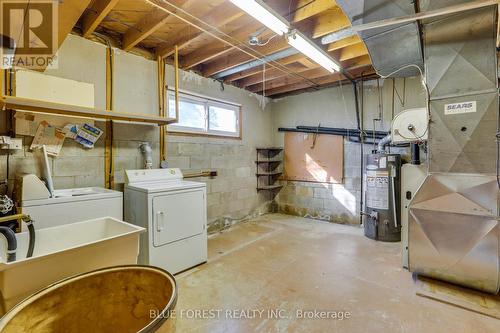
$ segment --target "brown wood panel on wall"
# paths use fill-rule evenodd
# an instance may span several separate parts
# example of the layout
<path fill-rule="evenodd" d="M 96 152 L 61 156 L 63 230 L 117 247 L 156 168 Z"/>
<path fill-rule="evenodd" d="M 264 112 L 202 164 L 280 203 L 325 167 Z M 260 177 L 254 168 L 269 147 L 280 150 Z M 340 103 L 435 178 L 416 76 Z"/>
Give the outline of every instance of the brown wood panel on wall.
<path fill-rule="evenodd" d="M 303 181 L 329 183 L 343 183 L 343 170 L 344 148 L 343 137 L 334 135 L 303 133 L 288 132 L 285 135 L 284 161 L 285 179 L 295 181 Z"/>

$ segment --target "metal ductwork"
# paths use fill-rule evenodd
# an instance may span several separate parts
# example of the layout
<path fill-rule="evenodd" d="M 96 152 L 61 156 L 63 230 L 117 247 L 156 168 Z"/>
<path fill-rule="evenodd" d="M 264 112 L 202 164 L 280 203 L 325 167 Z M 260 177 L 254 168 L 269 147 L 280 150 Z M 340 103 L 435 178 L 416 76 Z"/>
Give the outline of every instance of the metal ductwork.
<path fill-rule="evenodd" d="M 246 70 L 261 66 L 272 61 L 276 61 L 299 53 L 297 50 L 291 47 L 291 48 L 276 52 L 261 59 L 257 60 L 253 60 L 238 66 L 228 69 L 217 74 L 211 77 L 217 79 L 222 79 L 230 75 Z"/>
<path fill-rule="evenodd" d="M 496 153 L 495 138 L 497 126 L 498 102 L 496 52 L 496 7 L 488 7 L 445 17 L 424 24 L 425 64 L 426 79 L 430 95 L 431 122 L 429 136 L 430 159 L 429 166 L 430 172 L 449 172 L 494 174 Z M 437 2 L 447 6 L 450 1 L 431 1 L 434 7 Z"/>
<path fill-rule="evenodd" d="M 409 271 L 497 294 L 500 287 L 500 262 L 499 191 L 495 177 L 496 169 L 496 138 L 499 108 L 496 55 L 496 18 L 497 6 L 490 6 L 430 20 L 423 21 L 426 79 L 430 95 L 429 156 L 429 174 L 409 205 Z M 421 2 L 422 10 L 430 10 L 463 3 L 468 1 L 433 0 Z"/>
<path fill-rule="evenodd" d="M 359 35 L 366 45 L 370 55 L 373 66 L 381 76 L 386 76 L 406 65 L 414 64 L 423 69 L 423 64 L 422 51 L 419 30 L 417 23 L 413 22 L 403 24 L 368 30 L 359 32 Z M 408 15 L 416 13 L 413 1 L 405 0 L 397 0 L 393 1 L 381 0 L 361 0 L 357 1 L 347 0 L 337 0 L 336 2 L 351 21 L 353 26 L 378 21 L 385 19 Z M 395 74 L 392 76 L 403 77 L 414 76 L 419 74 L 417 69 L 410 67 Z M 324 40 L 328 40 L 327 35 Z"/>

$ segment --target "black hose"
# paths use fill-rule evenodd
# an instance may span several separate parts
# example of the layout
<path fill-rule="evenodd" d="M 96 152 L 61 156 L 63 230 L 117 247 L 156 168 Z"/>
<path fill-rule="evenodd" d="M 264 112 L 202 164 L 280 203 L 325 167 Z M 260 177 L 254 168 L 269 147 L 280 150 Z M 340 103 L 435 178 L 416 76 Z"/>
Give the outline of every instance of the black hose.
<path fill-rule="evenodd" d="M 17 245 L 17 241 L 15 233 L 11 228 L 4 226 L 0 226 L 0 233 L 4 235 L 7 240 L 7 262 L 11 262 L 16 260 L 16 255 Z"/>
<path fill-rule="evenodd" d="M 27 226 L 29 233 L 29 244 L 27 253 L 26 258 L 29 258 L 33 256 L 34 249 L 35 243 L 35 230 L 33 224 L 34 223 L 30 220 L 31 221 L 27 222 Z"/>
<path fill-rule="evenodd" d="M 415 165 L 419 165 L 421 164 L 420 157 L 420 148 L 418 144 L 419 143 L 411 143 L 411 164 Z"/>

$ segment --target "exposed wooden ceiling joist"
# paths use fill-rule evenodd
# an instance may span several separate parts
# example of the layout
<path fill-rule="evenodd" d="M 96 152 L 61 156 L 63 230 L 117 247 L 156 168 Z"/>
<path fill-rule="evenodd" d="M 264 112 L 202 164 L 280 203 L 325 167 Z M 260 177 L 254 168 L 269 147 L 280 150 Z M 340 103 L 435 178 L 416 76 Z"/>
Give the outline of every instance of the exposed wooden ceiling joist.
<path fill-rule="evenodd" d="M 158 8 L 153 8 L 149 13 L 145 14 L 141 20 L 133 27 L 129 28 L 122 38 L 122 48 L 127 51 L 131 49 L 166 24 L 174 24 L 178 23 L 178 19 L 164 11 Z M 188 9 L 198 4 L 198 1 L 194 0 L 170 0 L 170 2 L 176 6 L 184 6 Z"/>
<path fill-rule="evenodd" d="M 201 63 L 207 62 L 228 52 L 235 49 L 226 44 L 220 43 L 215 43 L 211 47 L 200 49 L 185 56 L 182 61 L 181 66 L 184 69 L 189 69 Z M 259 28 L 258 25 L 252 25 L 245 26 L 229 34 L 238 41 L 244 40 L 248 38 L 249 34 L 253 33 Z"/>
<path fill-rule="evenodd" d="M 351 71 L 360 67 L 365 67 L 371 64 L 370 56 L 364 55 L 359 57 L 351 59 L 341 64 L 347 71 Z M 238 82 L 239 87 L 248 87 L 252 85 L 260 83 L 264 81 L 264 76 L 261 72 Z M 265 77 L 266 82 L 274 79 L 283 78 L 290 75 L 281 71 L 280 73 L 272 71 L 272 75 L 268 75 L 267 71 Z M 310 73 L 306 72 L 308 70 L 313 68 L 317 68 L 320 66 L 314 63 L 314 66 L 310 68 L 304 67 L 295 69 L 294 72 L 300 74 L 304 76 L 310 76 L 307 78 L 311 78 Z M 270 87 L 267 85 L 266 89 Z M 289 68 L 292 66 L 288 66 Z"/>
<path fill-rule="evenodd" d="M 251 60 L 253 58 L 244 53 L 238 52 L 228 54 L 224 55 L 213 61 L 208 63 L 204 67 L 202 71 L 203 75 L 208 77 L 228 69 L 235 67 Z M 259 54 L 268 55 L 286 49 L 290 47 L 287 41 L 283 38 L 276 38 L 267 45 L 259 48 L 258 49 Z"/>
<path fill-rule="evenodd" d="M 102 25 L 100 32 L 114 32 L 113 39 L 121 40 L 124 50 L 154 50 L 157 56 L 167 57 L 171 55 L 176 44 L 181 51 L 181 69 L 195 69 L 203 75 L 209 77 L 229 69 L 241 71 L 221 78 L 226 82 L 234 82 L 235 85 L 252 90 L 258 89 L 259 85 L 266 87 L 266 95 L 269 95 L 269 90 L 282 89 L 281 82 L 286 86 L 301 87 L 315 87 L 319 76 L 329 76 L 316 63 L 301 54 L 294 54 L 282 59 L 272 61 L 264 66 L 250 67 L 253 62 L 260 63 L 259 59 L 290 48 L 285 38 L 276 36 L 265 46 L 251 46 L 248 42 L 248 37 L 259 31 L 259 38 L 263 43 L 273 34 L 258 21 L 227 0 L 93 0 L 86 14 L 93 13 L 97 15 L 94 25 Z M 350 22 L 334 0 L 265 0 L 268 5 L 292 23 L 294 27 L 308 36 L 317 38 L 350 26 Z M 335 42 L 325 46 L 333 57 L 340 61 L 343 68 L 370 65 L 370 59 L 364 43 L 356 35 Z M 100 11 L 91 8 L 103 8 Z M 248 62 L 249 66 L 240 66 Z M 115 9 L 110 9 L 117 3 Z"/>
<path fill-rule="evenodd" d="M 90 9 L 87 10 L 82 19 L 82 32 L 84 37 L 89 37 L 95 30 L 104 19 L 115 6 L 119 0 L 95 0 Z"/>
<path fill-rule="evenodd" d="M 353 58 L 368 54 L 368 51 L 364 43 L 360 42 L 361 43 L 354 44 L 341 49 L 340 52 L 339 60 L 342 61 L 346 61 Z"/>
<path fill-rule="evenodd" d="M 347 18 L 339 7 L 334 7 L 318 15 L 316 19 L 316 24 L 313 31 L 312 36 L 314 38 L 318 38 L 327 34 L 352 26 L 348 18 Z"/>
<path fill-rule="evenodd" d="M 288 75 L 280 77 L 276 79 L 270 80 L 265 82 L 265 85 L 262 83 L 251 86 L 247 89 L 253 92 L 261 92 L 265 89 L 267 91 L 281 86 L 288 85 L 304 81 L 308 81 L 304 79 L 306 78 L 309 80 L 326 75 L 330 73 L 323 68 L 319 67 L 313 69 L 309 69 L 299 74 L 302 76 L 292 76 Z"/>
<path fill-rule="evenodd" d="M 261 71 L 251 76 L 245 78 L 239 81 L 238 82 L 238 86 L 243 88 L 263 82 L 265 80 L 271 80 L 288 74 L 281 71 L 283 70 L 273 68 L 265 71 Z M 300 73 L 301 72 L 310 69 L 301 64 L 297 63 L 295 64 L 291 64 L 286 67 L 296 73 Z"/>
<path fill-rule="evenodd" d="M 325 75 L 319 76 L 313 80 L 314 84 L 304 81 L 299 81 L 267 90 L 264 92 L 265 96 L 273 96 L 297 90 L 310 88 L 324 84 L 331 83 L 341 80 L 345 79 L 344 75 L 340 73 L 333 73 L 335 74 Z"/>
<path fill-rule="evenodd" d="M 328 51 L 334 51 L 348 46 L 362 42 L 362 41 L 359 36 L 355 35 L 356 36 L 351 36 L 340 40 L 329 44 L 328 47 Z"/>
<path fill-rule="evenodd" d="M 131 49 L 140 42 L 146 38 L 158 29 L 169 21 L 175 21 L 172 17 L 163 11 L 155 8 L 151 12 L 146 14 L 142 20 L 135 26 L 128 29 L 128 31 L 123 35 L 122 42 L 122 47 L 125 51 L 129 51 Z"/>
<path fill-rule="evenodd" d="M 176 45 L 180 51 L 190 44 L 190 42 L 201 36 L 206 35 L 203 31 L 197 30 L 190 26 L 188 26 L 181 30 L 172 34 L 175 36 L 171 41 L 162 44 L 157 47 L 156 52 L 157 56 L 164 57 L 171 56 L 174 52 Z M 228 6 L 224 4 L 214 9 L 202 18 L 208 24 L 213 25 L 219 28 L 242 17 L 244 13 L 234 6 Z"/>
<path fill-rule="evenodd" d="M 306 19 L 332 8 L 336 7 L 336 2 L 333 0 L 317 0 L 313 1 L 309 0 L 299 0 L 297 3 L 296 10 L 293 17 L 293 22 L 299 22 Z"/>

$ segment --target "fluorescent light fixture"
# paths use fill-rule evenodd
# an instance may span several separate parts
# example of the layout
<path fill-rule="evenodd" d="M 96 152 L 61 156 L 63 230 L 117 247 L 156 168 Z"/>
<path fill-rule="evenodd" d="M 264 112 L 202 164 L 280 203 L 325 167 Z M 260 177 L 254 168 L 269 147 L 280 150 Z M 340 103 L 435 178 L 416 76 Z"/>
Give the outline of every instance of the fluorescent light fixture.
<path fill-rule="evenodd" d="M 340 71 L 340 65 L 332 59 L 329 55 L 301 33 L 295 30 L 291 30 L 290 24 L 286 20 L 276 13 L 266 4 L 261 0 L 229 0 L 234 4 L 247 13 L 259 21 L 278 35 L 285 35 L 289 44 L 303 54 L 330 72 Z"/>
<path fill-rule="evenodd" d="M 289 24 L 278 16 L 272 9 L 260 0 L 229 0 L 234 4 L 253 17 L 259 21 L 267 27 L 278 35 L 282 35 L 286 34 L 289 30 Z"/>
<path fill-rule="evenodd" d="M 287 40 L 290 45 L 309 58 L 327 70 L 332 73 L 336 71 L 340 71 L 340 65 L 333 60 L 327 53 L 305 37 L 298 31 L 295 30 L 287 34 Z"/>

